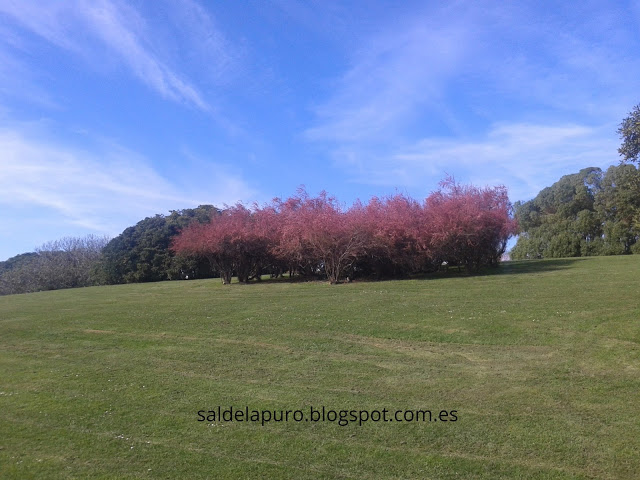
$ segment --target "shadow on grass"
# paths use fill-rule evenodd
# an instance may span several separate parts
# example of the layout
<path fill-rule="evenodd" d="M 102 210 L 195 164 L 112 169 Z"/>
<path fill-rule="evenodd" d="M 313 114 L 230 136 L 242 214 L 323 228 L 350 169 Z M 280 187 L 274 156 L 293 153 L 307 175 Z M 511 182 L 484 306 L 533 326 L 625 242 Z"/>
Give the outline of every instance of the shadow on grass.
<path fill-rule="evenodd" d="M 409 277 L 415 279 L 422 279 L 429 280 L 446 278 L 490 276 L 497 275 L 532 274 L 562 270 L 569 268 L 574 264 L 586 258 L 564 258 L 562 259 L 525 260 L 501 262 L 498 266 L 490 267 L 485 267 L 476 272 L 468 272 L 464 268 L 450 267 L 446 270 Z"/>
<path fill-rule="evenodd" d="M 429 280 L 449 278 L 488 276 L 498 275 L 531 274 L 555 271 L 569 268 L 574 264 L 586 258 L 565 258 L 559 259 L 525 260 L 501 262 L 497 267 L 485 267 L 477 272 L 468 272 L 464 268 L 450 267 L 444 270 L 395 278 L 387 277 L 378 278 L 372 277 L 357 277 L 353 280 L 358 283 L 381 282 L 399 280 Z M 253 280 L 242 285 L 254 285 L 276 283 L 328 283 L 327 279 L 317 276 L 313 277 L 295 276 L 291 278 L 287 276 L 274 278 L 264 275 L 260 281 Z M 235 277 L 231 284 L 238 284 Z M 339 284 L 350 282 L 343 281 Z"/>
<path fill-rule="evenodd" d="M 584 258 L 564 258 L 560 259 L 526 260 L 501 262 L 497 267 L 482 269 L 479 275 L 493 275 L 516 274 L 528 274 L 555 271 L 569 268 L 577 262 L 584 260 Z"/>

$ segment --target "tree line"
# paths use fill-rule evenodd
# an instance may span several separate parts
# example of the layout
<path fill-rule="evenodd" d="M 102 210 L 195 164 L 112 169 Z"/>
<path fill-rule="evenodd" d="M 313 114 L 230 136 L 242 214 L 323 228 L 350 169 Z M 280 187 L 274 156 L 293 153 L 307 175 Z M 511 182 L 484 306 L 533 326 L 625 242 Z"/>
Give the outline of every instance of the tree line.
<path fill-rule="evenodd" d="M 347 209 L 326 193 L 311 198 L 304 190 L 285 200 L 277 199 L 265 206 L 248 208 L 239 204 L 220 210 L 210 204 L 146 218 L 111 240 L 101 237 L 67 238 L 43 245 L 34 252 L 18 255 L 0 264 L 0 295 L 85 286 L 183 279 L 220 277 L 227 284 L 234 275 L 243 283 L 266 274 L 276 277 L 288 273 L 293 276 L 317 279 L 324 278 L 333 283 L 356 278 L 393 278 L 435 271 L 444 263 L 474 271 L 483 266 L 497 264 L 515 227 L 506 188 L 481 188 L 460 185 L 449 179 L 422 203 L 403 195 L 372 199 L 366 204 L 357 202 Z"/>
<path fill-rule="evenodd" d="M 640 163 L 640 104 L 634 107 L 617 129 L 622 143 L 618 150 L 621 160 L 619 165 L 609 167 L 606 172 L 594 167 L 582 169 L 579 173 L 564 176 L 550 187 L 543 189 L 533 200 L 515 203 L 515 213 L 520 233 L 517 243 L 510 253 L 513 259 L 568 257 L 640 253 L 640 171 L 633 163 Z"/>
<path fill-rule="evenodd" d="M 135 225 L 127 228 L 119 235 L 112 239 L 90 235 L 80 238 L 68 237 L 42 245 L 33 252 L 17 255 L 0 264 L 0 295 L 99 285 L 169 280 L 183 278 L 209 278 L 217 275 L 206 259 L 177 255 L 169 248 L 172 238 L 191 222 L 208 222 L 212 215 L 220 211 L 212 205 L 203 205 L 196 208 L 171 211 L 169 215 L 157 215 L 143 219 Z"/>
<path fill-rule="evenodd" d="M 207 205 L 146 218 L 111 240 L 91 235 L 83 238 L 66 237 L 0 263 L 0 295 L 85 286 L 195 278 L 219 277 L 227 284 L 234 275 L 243 283 L 265 274 L 327 279 L 333 283 L 356 278 L 395 278 L 435 271 L 444 264 L 474 271 L 486 265 L 496 265 L 505 249 L 508 237 L 519 232 L 519 239 L 510 254 L 515 259 L 639 253 L 640 247 L 640 171 L 632 164 L 620 164 L 604 172 L 598 168 L 586 168 L 575 174 L 565 176 L 527 202 L 517 202 L 512 210 L 504 187 L 484 188 L 458 185 L 450 179 L 421 203 L 403 194 L 372 199 L 366 204 L 357 202 L 347 209 L 326 193 L 311 198 L 304 190 L 285 200 L 277 199 L 265 206 L 248 208 L 240 204 L 222 209 Z"/>
<path fill-rule="evenodd" d="M 544 189 L 533 199 L 527 202 L 515 202 L 515 215 L 521 232 L 515 246 L 510 253 L 512 259 L 549 258 L 640 253 L 640 171 L 632 163 L 609 167 L 604 173 L 600 168 L 586 168 L 577 173 L 564 176 L 551 186 Z"/>
<path fill-rule="evenodd" d="M 435 271 L 444 264 L 463 267 L 469 271 L 478 271 L 482 266 L 496 265 L 504 252 L 508 238 L 515 233 L 515 224 L 511 216 L 511 207 L 505 187 L 483 188 L 459 185 L 452 179 L 448 179 L 422 203 L 403 195 L 372 199 L 366 204 L 357 202 L 347 209 L 325 192 L 312 198 L 303 190 L 286 200 L 276 199 L 267 206 L 248 208 L 239 203 L 212 217 L 209 223 L 192 223 L 172 240 L 172 249 L 177 253 L 206 258 L 219 273 L 223 283 L 230 283 L 233 275 L 241 282 L 260 278 L 264 274 L 325 278 L 334 283 L 359 277 L 392 278 Z"/>
<path fill-rule="evenodd" d="M 193 278 L 221 277 L 227 283 L 233 274 L 245 282 L 266 273 L 276 276 L 288 272 L 292 275 L 326 278 L 333 282 L 356 277 L 391 278 L 436 270 L 444 263 L 472 270 L 498 262 L 510 234 L 521 233 L 511 254 L 513 259 L 640 253 L 640 171 L 632 163 L 640 163 L 640 105 L 636 105 L 619 126 L 621 163 L 605 171 L 592 167 L 562 178 L 527 202 L 516 202 L 514 220 L 506 193 L 503 187 L 481 189 L 471 186 L 461 186 L 449 179 L 422 203 L 402 195 L 371 200 L 366 206 L 358 202 L 347 210 L 326 193 L 312 199 L 304 190 L 284 201 L 277 199 L 269 205 L 251 210 L 239 205 L 221 210 L 209 204 L 145 218 L 113 239 L 91 235 L 83 238 L 66 237 L 0 263 L 0 295 L 83 286 Z"/>
<path fill-rule="evenodd" d="M 96 280 L 99 275 L 97 266 L 101 258 L 102 251 L 109 241 L 107 237 L 89 235 L 82 238 L 66 237 L 59 240 L 46 243 L 32 252 L 18 255 L 0 263 L 0 295 L 32 292 L 37 291 L 88 286 L 96 284 Z"/>

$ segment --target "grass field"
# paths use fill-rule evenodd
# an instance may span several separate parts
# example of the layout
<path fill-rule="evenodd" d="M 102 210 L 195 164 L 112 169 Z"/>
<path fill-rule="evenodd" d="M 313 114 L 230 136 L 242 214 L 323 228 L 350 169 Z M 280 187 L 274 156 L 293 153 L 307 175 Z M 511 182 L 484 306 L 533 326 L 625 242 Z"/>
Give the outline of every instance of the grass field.
<path fill-rule="evenodd" d="M 0 478 L 407 478 L 462 479 L 640 478 L 640 255 L 508 263 L 484 276 L 444 275 L 429 279 L 346 284 L 266 282 L 260 284 L 223 286 L 216 280 L 190 281 L 101 287 L 0 297 Z M 351 423 L 343 427 L 334 422 L 276 422 L 198 421 L 197 412 L 218 407 L 263 410 L 301 410 L 306 414 L 311 407 L 339 410 L 408 410 L 456 411 L 457 421 Z"/>

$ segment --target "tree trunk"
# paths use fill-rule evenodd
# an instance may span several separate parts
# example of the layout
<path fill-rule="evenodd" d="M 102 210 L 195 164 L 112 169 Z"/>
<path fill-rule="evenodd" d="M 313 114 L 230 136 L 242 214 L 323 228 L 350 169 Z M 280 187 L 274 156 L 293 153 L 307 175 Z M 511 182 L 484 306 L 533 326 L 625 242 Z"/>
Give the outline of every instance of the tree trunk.
<path fill-rule="evenodd" d="M 230 284 L 231 283 L 232 273 L 231 271 L 221 271 L 220 273 L 220 277 L 223 284 L 224 285 Z"/>

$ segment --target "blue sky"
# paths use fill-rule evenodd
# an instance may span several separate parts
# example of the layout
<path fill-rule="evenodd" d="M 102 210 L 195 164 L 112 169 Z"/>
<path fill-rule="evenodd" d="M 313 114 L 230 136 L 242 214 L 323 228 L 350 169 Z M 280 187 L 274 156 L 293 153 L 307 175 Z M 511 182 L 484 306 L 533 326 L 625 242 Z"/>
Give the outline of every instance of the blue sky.
<path fill-rule="evenodd" d="M 527 2 L 265 1 L 201 2 L 193 0 L 120 1 L 116 0 L 0 1 L 0 260 L 64 236 L 115 235 L 145 217 L 206 203 L 265 202 L 276 196 L 287 197 L 303 184 L 312 195 L 324 189 L 346 202 L 400 192 L 422 199 L 448 174 L 465 183 L 508 186 L 512 201 L 529 199 L 562 176 L 588 166 L 606 167 L 618 162 L 618 124 L 640 100 L 640 2 Z"/>

